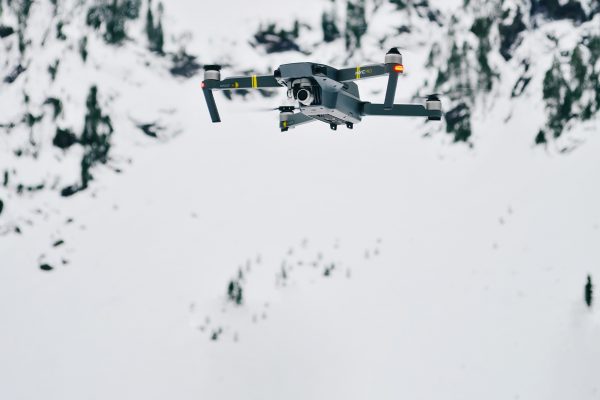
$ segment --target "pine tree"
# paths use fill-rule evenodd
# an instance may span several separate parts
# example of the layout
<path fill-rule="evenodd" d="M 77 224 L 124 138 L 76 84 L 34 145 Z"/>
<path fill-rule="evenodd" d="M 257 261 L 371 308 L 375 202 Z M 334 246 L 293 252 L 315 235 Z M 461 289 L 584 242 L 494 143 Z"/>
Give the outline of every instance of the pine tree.
<path fill-rule="evenodd" d="M 587 68 L 584 63 L 581 51 L 578 45 L 574 50 L 571 57 L 570 61 L 571 73 L 573 84 L 573 98 L 578 101 L 581 97 L 585 88 L 585 84 L 587 83 Z"/>
<path fill-rule="evenodd" d="M 87 112 L 84 123 L 84 129 L 79 141 L 85 149 L 84 155 L 81 162 L 81 189 L 87 188 L 89 182 L 92 178 L 90 171 L 93 166 L 97 163 L 106 163 L 108 160 L 108 155 L 110 148 L 110 138 L 113 132 L 113 128 L 109 117 L 104 115 L 98 103 L 97 97 L 98 93 L 96 86 L 92 86 L 86 102 Z"/>
<path fill-rule="evenodd" d="M 228 295 L 229 300 L 233 302 L 238 305 L 241 305 L 243 302 L 243 289 L 239 281 L 235 280 L 231 280 L 228 285 L 227 293 Z"/>
<path fill-rule="evenodd" d="M 300 28 L 300 24 L 298 20 L 296 19 L 294 22 L 292 29 L 290 32 L 291 36 L 295 39 L 299 37 Z"/>
<path fill-rule="evenodd" d="M 148 0 L 148 8 L 146 16 L 146 31 L 147 37 L 150 43 L 152 43 L 154 36 L 154 19 L 152 9 L 152 0 Z"/>
<path fill-rule="evenodd" d="M 338 28 L 335 21 L 335 15 L 333 12 L 329 13 L 325 11 L 322 15 L 321 26 L 322 26 L 323 36 L 324 41 L 327 43 L 331 42 L 337 39 L 341 36 Z"/>
<path fill-rule="evenodd" d="M 591 277 L 589 274 L 587 277 L 587 282 L 585 286 L 584 297 L 586 303 L 588 307 L 591 307 L 593 302 L 593 286 L 592 282 Z"/>
<path fill-rule="evenodd" d="M 156 25 L 154 23 L 154 15 L 152 11 L 152 2 L 153 1 L 149 0 L 148 5 L 148 9 L 146 19 L 146 31 L 150 50 L 151 50 L 160 54 L 163 54 L 164 41 L 164 36 L 162 22 L 163 7 L 162 3 L 159 3 L 158 8 L 158 21 Z"/>
<path fill-rule="evenodd" d="M 346 49 L 353 50 L 361 47 L 361 39 L 367 30 L 367 25 L 365 11 L 365 0 L 348 0 L 347 4 L 346 15 L 345 39 Z"/>
<path fill-rule="evenodd" d="M 137 19 L 139 16 L 141 5 L 141 0 L 125 0 L 122 7 L 125 17 L 132 20 Z"/>
<path fill-rule="evenodd" d="M 162 18 L 159 18 L 159 19 L 155 32 L 154 43 L 153 50 L 161 54 L 163 53 L 164 40 L 162 24 Z"/>
<path fill-rule="evenodd" d="M 560 64 L 557 58 L 555 58 L 551 67 L 546 73 L 544 77 L 543 84 L 543 99 L 546 100 L 547 104 L 556 105 L 561 101 L 564 80 L 562 74 L 560 67 Z"/>
<path fill-rule="evenodd" d="M 112 44 L 118 44 L 122 42 L 126 37 L 125 26 L 125 14 L 119 5 L 117 0 L 113 0 L 112 3 L 107 10 L 108 10 L 106 17 L 106 30 L 104 37 L 107 43 Z"/>
<path fill-rule="evenodd" d="M 82 59 L 84 63 L 87 61 L 88 53 L 87 44 L 88 46 L 88 40 L 87 36 L 84 36 L 79 42 L 79 51 Z"/>
<path fill-rule="evenodd" d="M 565 80 L 562 73 L 560 62 L 555 58 L 552 65 L 545 75 L 543 82 L 543 98 L 546 103 L 546 107 L 548 114 L 548 127 L 552 132 L 555 138 L 560 137 L 566 123 L 572 116 L 572 109 L 574 101 L 574 97 Z"/>
<path fill-rule="evenodd" d="M 162 3 L 159 3 L 158 8 L 158 21 L 157 25 L 155 29 L 154 36 L 153 50 L 159 53 L 159 54 L 163 54 L 164 38 L 162 22 L 163 10 L 164 12 Z"/>

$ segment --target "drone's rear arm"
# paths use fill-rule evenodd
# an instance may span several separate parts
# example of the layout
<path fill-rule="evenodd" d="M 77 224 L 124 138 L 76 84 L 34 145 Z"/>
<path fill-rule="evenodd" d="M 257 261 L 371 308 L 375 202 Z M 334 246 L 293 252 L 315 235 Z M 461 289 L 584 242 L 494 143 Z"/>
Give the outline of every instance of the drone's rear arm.
<path fill-rule="evenodd" d="M 386 116 L 399 116 L 422 117 L 426 117 L 430 120 L 440 120 L 442 116 L 442 109 L 431 109 L 419 104 L 396 104 L 392 105 L 391 109 L 387 109 L 384 104 L 373 104 L 368 102 L 363 104 L 361 115 Z"/>

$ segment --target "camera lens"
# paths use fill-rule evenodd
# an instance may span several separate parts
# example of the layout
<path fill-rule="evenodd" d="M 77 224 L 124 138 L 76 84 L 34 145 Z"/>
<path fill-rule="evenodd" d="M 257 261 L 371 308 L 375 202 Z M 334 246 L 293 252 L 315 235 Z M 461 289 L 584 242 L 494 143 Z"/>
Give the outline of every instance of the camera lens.
<path fill-rule="evenodd" d="M 297 96 L 298 100 L 302 101 L 306 101 L 309 97 L 310 95 L 309 91 L 305 89 L 301 89 L 298 93 Z"/>

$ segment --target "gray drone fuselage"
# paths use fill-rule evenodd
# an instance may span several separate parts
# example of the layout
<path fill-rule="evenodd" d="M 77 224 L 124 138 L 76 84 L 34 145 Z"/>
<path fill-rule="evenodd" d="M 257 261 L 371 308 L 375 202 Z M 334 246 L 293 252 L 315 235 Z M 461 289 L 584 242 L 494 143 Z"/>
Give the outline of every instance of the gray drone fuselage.
<path fill-rule="evenodd" d="M 293 84 L 304 85 L 310 84 L 314 98 L 311 104 L 306 105 L 299 101 L 299 109 L 301 113 L 315 119 L 331 124 L 355 124 L 361 122 L 362 104 L 360 98 L 358 86 L 353 82 L 340 82 L 331 77 L 337 75 L 335 69 L 326 65 L 304 62 L 281 65 L 278 69 L 281 75 L 281 83 L 288 88 L 288 96 L 294 99 Z M 321 71 L 313 75 L 314 71 Z"/>
<path fill-rule="evenodd" d="M 268 89 L 273 88 L 287 88 L 288 97 L 297 101 L 299 106 L 280 106 L 280 129 L 285 131 L 298 125 L 318 120 L 327 123 L 335 130 L 340 125 L 345 125 L 350 129 L 366 115 L 385 116 L 402 116 L 425 117 L 429 120 L 440 120 L 442 115 L 441 102 L 437 95 L 428 95 L 425 104 L 393 104 L 399 75 L 404 71 L 402 56 L 397 48 L 393 48 L 385 55 L 385 63 L 339 69 L 327 65 L 309 62 L 290 63 L 279 66 L 272 75 L 257 75 L 227 78 L 221 81 L 220 71 L 221 67 L 217 65 L 204 65 L 205 74 L 202 86 L 209 111 L 213 122 L 220 122 L 220 118 L 212 90 Z M 388 75 L 388 82 L 384 104 L 375 104 L 361 100 L 358 87 L 355 80 Z"/>

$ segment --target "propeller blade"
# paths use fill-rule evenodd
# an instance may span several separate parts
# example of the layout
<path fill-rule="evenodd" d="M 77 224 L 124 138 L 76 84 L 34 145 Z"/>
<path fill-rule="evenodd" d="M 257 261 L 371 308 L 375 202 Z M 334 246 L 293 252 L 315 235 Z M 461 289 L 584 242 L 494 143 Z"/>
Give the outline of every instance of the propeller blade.
<path fill-rule="evenodd" d="M 398 73 L 394 71 L 390 71 L 389 76 L 385 99 L 384 104 L 384 108 L 387 110 L 391 110 L 393 106 L 398 79 Z"/>
<path fill-rule="evenodd" d="M 221 121 L 215 100 L 211 89 L 205 88 L 203 88 L 203 91 L 206 102 L 208 107 L 212 122 L 214 123 L 221 122 Z"/>

